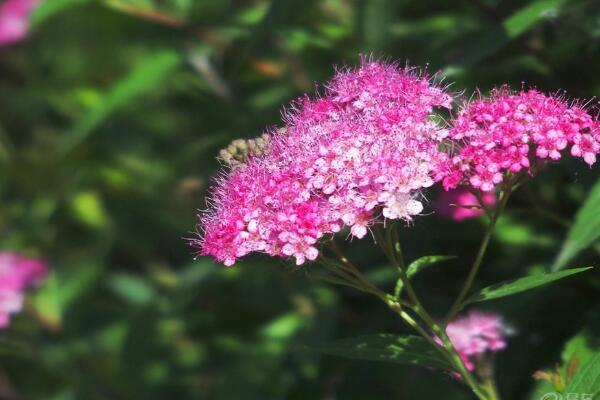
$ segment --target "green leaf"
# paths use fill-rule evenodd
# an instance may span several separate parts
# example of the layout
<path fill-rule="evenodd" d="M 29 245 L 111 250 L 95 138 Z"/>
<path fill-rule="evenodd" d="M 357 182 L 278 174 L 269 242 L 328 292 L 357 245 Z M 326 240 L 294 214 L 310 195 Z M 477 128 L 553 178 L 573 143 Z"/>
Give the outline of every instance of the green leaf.
<path fill-rule="evenodd" d="M 77 220 L 83 224 L 95 229 L 99 229 L 106 228 L 108 225 L 109 219 L 101 198 L 98 193 L 91 191 L 84 191 L 76 194 L 71 200 L 71 205 L 72 211 Z"/>
<path fill-rule="evenodd" d="M 585 267 L 587 268 L 568 269 L 568 270 L 551 273 L 545 273 L 526 277 L 489 286 L 481 290 L 468 298 L 465 302 L 466 304 L 491 300 L 516 294 L 545 285 L 551 282 L 565 278 L 572 275 L 586 271 L 593 267 Z"/>
<path fill-rule="evenodd" d="M 364 37 L 367 46 L 371 51 L 384 49 L 390 38 L 391 25 L 394 20 L 393 15 L 394 5 L 394 1 L 388 0 L 373 0 L 365 3 L 363 26 Z"/>
<path fill-rule="evenodd" d="M 547 17 L 555 12 L 562 0 L 541 0 L 532 3 L 524 7 L 503 22 L 503 26 L 509 38 L 517 37 L 535 25 L 542 19 Z"/>
<path fill-rule="evenodd" d="M 409 279 L 413 277 L 418 273 L 428 266 L 445 261 L 451 259 L 456 258 L 455 256 L 433 255 L 431 256 L 424 256 L 414 261 L 407 267 L 406 274 Z M 398 279 L 396 283 L 394 294 L 396 298 L 399 298 L 401 294 L 404 285 L 402 279 Z"/>
<path fill-rule="evenodd" d="M 31 304 L 35 311 L 38 320 L 46 327 L 52 330 L 56 330 L 61 327 L 62 321 L 63 311 L 61 307 L 60 294 L 60 284 L 59 284 L 56 271 L 52 270 L 42 284 L 31 297 Z"/>
<path fill-rule="evenodd" d="M 408 266 L 406 274 L 408 278 L 411 278 L 418 273 L 428 266 L 452 259 L 457 257 L 456 256 L 438 255 L 434 255 L 428 256 L 421 257 L 414 261 Z"/>
<path fill-rule="evenodd" d="M 90 290 L 97 281 L 103 270 L 102 264 L 96 263 L 85 263 L 74 268 L 73 268 L 67 273 L 64 269 L 60 271 L 59 275 L 60 289 L 60 306 L 64 313 L 84 295 Z"/>
<path fill-rule="evenodd" d="M 33 12 L 30 21 L 31 27 L 34 28 L 46 21 L 49 18 L 63 11 L 63 9 L 80 4 L 91 3 L 91 0 L 54 0 L 50 1 L 46 1 L 39 5 Z"/>
<path fill-rule="evenodd" d="M 461 66 L 467 66 L 475 64 L 494 54 L 499 50 L 516 38 L 535 26 L 542 20 L 554 14 L 558 9 L 562 2 L 561 0 L 538 0 L 520 9 L 497 26 L 489 28 L 484 31 L 478 36 L 473 38 L 472 43 L 467 45 L 464 52 L 465 56 L 454 65 L 448 66 L 446 70 L 450 73 L 454 73 L 459 70 Z"/>
<path fill-rule="evenodd" d="M 123 273 L 114 273 L 108 280 L 108 285 L 113 292 L 124 300 L 131 304 L 142 306 L 150 303 L 158 296 L 153 286 L 141 278 L 131 274 Z"/>
<path fill-rule="evenodd" d="M 585 399 L 596 400 L 600 397 L 600 353 L 596 353 L 588 362 L 581 367 L 580 371 L 576 374 L 571 382 L 567 386 L 565 393 L 577 393 L 579 396 L 588 395 Z"/>
<path fill-rule="evenodd" d="M 567 238 L 552 268 L 554 271 L 562 269 L 570 260 L 580 252 L 591 245 L 600 238 L 600 214 L 598 211 L 600 208 L 600 181 L 598 181 L 592 189 L 585 202 L 576 215 L 575 222 L 568 232 Z"/>
<path fill-rule="evenodd" d="M 118 82 L 77 122 L 61 139 L 60 150 L 63 155 L 68 153 L 83 141 L 115 111 L 156 87 L 161 87 L 166 76 L 171 73 L 181 63 L 181 58 L 177 53 L 170 51 L 163 51 L 141 59 L 131 72 Z"/>
<path fill-rule="evenodd" d="M 323 353 L 333 355 L 354 359 L 373 361 L 378 361 L 443 369 L 452 369 L 449 363 L 438 354 L 425 339 L 416 336 L 388 334 L 376 334 L 346 339 L 338 340 L 318 347 L 317 350 Z"/>
<path fill-rule="evenodd" d="M 576 357 L 579 361 L 580 365 L 584 365 L 593 357 L 595 353 L 592 347 L 590 335 L 584 331 L 570 339 L 565 346 L 562 353 L 561 357 L 564 364 L 568 363 L 571 358 Z"/>

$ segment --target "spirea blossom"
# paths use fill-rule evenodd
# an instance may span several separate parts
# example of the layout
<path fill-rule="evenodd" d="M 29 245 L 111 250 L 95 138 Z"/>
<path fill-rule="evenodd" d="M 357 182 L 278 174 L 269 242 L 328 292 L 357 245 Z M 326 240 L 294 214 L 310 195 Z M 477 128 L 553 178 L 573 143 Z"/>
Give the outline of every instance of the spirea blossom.
<path fill-rule="evenodd" d="M 41 0 L 6 0 L 0 7 L 0 46 L 15 43 L 22 40 L 26 37 L 29 27 L 29 20 L 31 12 L 41 3 Z"/>
<path fill-rule="evenodd" d="M 446 328 L 446 332 L 450 340 L 456 349 L 466 367 L 470 370 L 475 369 L 475 361 L 476 357 L 487 353 L 491 353 L 499 351 L 505 348 L 507 344 L 505 339 L 508 329 L 500 316 L 492 313 L 472 312 L 468 315 L 458 319 L 448 324 Z"/>
<path fill-rule="evenodd" d="M 484 210 L 477 197 L 465 187 L 463 186 L 447 191 L 442 191 L 436 203 L 436 209 L 441 216 L 452 219 L 458 222 L 478 217 L 484 214 Z M 492 192 L 485 192 L 480 196 L 483 202 L 483 206 L 488 207 L 493 206 L 496 202 L 496 195 Z"/>
<path fill-rule="evenodd" d="M 454 121 L 449 137 L 454 140 L 458 150 L 453 158 L 451 170 L 444 180 L 445 189 L 454 188 L 462 183 L 484 191 L 491 191 L 495 186 L 503 181 L 505 173 L 534 172 L 532 168 L 538 160 L 559 160 L 563 151 L 569 148 L 571 156 L 580 157 L 590 166 L 596 162 L 596 156 L 600 151 L 600 123 L 580 104 L 569 104 L 562 98 L 555 96 L 548 96 L 534 89 L 513 93 L 505 86 L 492 92 L 491 96 L 473 101 L 460 110 Z"/>
<path fill-rule="evenodd" d="M 6 328 L 10 323 L 10 315 L 21 311 L 23 304 L 25 290 L 37 284 L 46 274 L 47 270 L 47 266 L 45 262 L 40 260 L 28 258 L 12 253 L 4 252 L 0 252 L 0 328 Z"/>
<path fill-rule="evenodd" d="M 268 138 L 263 137 L 261 152 L 244 155 L 242 163 L 236 162 L 217 182 L 211 199 L 212 207 L 200 216 L 201 237 L 193 242 L 199 246 L 201 255 L 210 255 L 227 265 L 250 252 L 264 252 L 270 255 L 295 258 L 298 265 L 318 257 L 317 241 L 348 226 L 352 237 L 363 238 L 370 226 L 382 218 L 409 220 L 423 210 L 419 191 L 442 178 L 441 167 L 449 161 L 447 155 L 439 150 L 439 145 L 448 132 L 431 119 L 436 107 L 450 107 L 453 98 L 428 78 L 411 69 L 374 61 L 364 61 L 359 69 L 339 71 L 327 85 L 323 96 L 315 99 L 304 97 L 295 102 L 284 114 L 285 128 L 268 132 Z M 230 150 L 239 149 L 240 142 Z"/>

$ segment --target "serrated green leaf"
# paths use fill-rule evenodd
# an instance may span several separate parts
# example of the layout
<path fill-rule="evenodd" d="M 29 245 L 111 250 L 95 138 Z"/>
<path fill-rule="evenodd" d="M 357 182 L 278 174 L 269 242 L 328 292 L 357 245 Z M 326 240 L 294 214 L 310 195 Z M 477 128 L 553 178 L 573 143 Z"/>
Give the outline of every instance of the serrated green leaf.
<path fill-rule="evenodd" d="M 73 127 L 62 136 L 60 144 L 60 151 L 63 155 L 69 152 L 83 141 L 103 122 L 114 112 L 134 99 L 161 85 L 165 77 L 175 69 L 181 63 L 181 58 L 177 53 L 170 51 L 163 51 L 143 58 L 138 63 L 128 74 L 119 81 L 98 101 L 96 105 L 78 120 Z"/>
<path fill-rule="evenodd" d="M 577 213 L 574 224 L 570 229 L 560 252 L 552 268 L 554 271 L 562 269 L 568 262 L 580 252 L 591 245 L 600 238 L 600 214 L 598 211 L 600 208 L 600 181 L 598 181 L 592 189 L 586 200 Z"/>
<path fill-rule="evenodd" d="M 600 396 L 600 353 L 596 353 L 587 363 L 583 365 L 579 371 L 568 385 L 565 391 L 567 393 L 578 393 L 580 396 L 587 395 L 586 399 L 597 400 Z"/>
<path fill-rule="evenodd" d="M 448 370 L 452 368 L 448 362 L 440 356 L 438 352 L 424 339 L 416 336 L 406 335 L 384 334 L 377 334 L 339 340 L 317 347 L 317 350 L 323 353 L 333 355 L 354 359 L 373 361 L 378 361 L 443 369 Z"/>
<path fill-rule="evenodd" d="M 466 304 L 491 300 L 516 294 L 545 285 L 554 281 L 562 279 L 572 275 L 587 271 L 593 267 L 571 269 L 552 273 L 547 273 L 530 276 L 489 286 L 481 290 L 468 298 L 465 302 Z"/>

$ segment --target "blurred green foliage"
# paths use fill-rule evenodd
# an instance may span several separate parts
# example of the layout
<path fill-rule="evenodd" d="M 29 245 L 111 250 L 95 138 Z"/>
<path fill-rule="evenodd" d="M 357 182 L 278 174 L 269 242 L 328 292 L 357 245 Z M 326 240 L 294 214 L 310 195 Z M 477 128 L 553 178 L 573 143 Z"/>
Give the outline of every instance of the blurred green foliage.
<path fill-rule="evenodd" d="M 182 238 L 194 236 L 195 210 L 204 207 L 204 195 L 218 165 L 215 156 L 232 139 L 258 136 L 265 127 L 278 124 L 281 106 L 331 76 L 334 65 L 356 65 L 359 53 L 387 57 L 445 72 L 452 89 L 470 95 L 477 87 L 483 91 L 502 83 L 532 85 L 551 92 L 565 89 L 571 97 L 592 98 L 600 93 L 600 6 L 596 0 L 467 0 L 454 2 L 394 0 L 46 0 L 33 17 L 31 35 L 25 43 L 0 49 L 0 246 L 50 259 L 53 271 L 44 286 L 28 300 L 26 312 L 15 318 L 11 328 L 0 333 L 0 398 L 59 400 L 84 399 L 430 399 L 469 399 L 455 380 L 425 369 L 340 359 L 307 350 L 332 339 L 385 332 L 402 333 L 406 329 L 388 311 L 360 293 L 308 280 L 312 267 L 293 268 L 257 255 L 230 270 L 194 256 Z M 506 399 L 536 399 L 533 371 L 553 367 L 567 341 L 579 333 L 587 344 L 600 333 L 600 279 L 595 271 L 530 293 L 484 304 L 506 315 L 516 333 L 496 363 L 500 391 Z M 518 192 L 501 222 L 477 288 L 548 269 L 554 263 L 571 221 L 600 174 L 580 163 L 567 160 L 548 169 Z M 425 254 L 454 254 L 457 258 L 421 272 L 415 282 L 433 313 L 442 314 L 456 291 L 483 230 L 480 222 L 452 223 L 431 215 L 400 232 L 411 261 Z M 369 239 L 354 243 L 347 250 L 377 283 L 393 291 L 394 275 Z M 598 253 L 589 248 L 577 255 L 570 246 L 567 258 L 581 266 L 598 264 Z M 580 219 L 594 218 L 599 209 L 591 205 Z"/>

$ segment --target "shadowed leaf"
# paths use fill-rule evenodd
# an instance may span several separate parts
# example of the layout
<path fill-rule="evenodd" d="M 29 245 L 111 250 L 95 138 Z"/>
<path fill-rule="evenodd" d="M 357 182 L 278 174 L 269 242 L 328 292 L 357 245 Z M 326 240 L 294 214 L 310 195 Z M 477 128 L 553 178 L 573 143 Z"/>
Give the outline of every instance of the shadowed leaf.
<path fill-rule="evenodd" d="M 327 354 L 356 359 L 374 361 L 379 361 L 443 369 L 451 369 L 451 367 L 426 340 L 416 336 L 388 334 L 376 334 L 371 335 L 339 340 L 325 344 L 315 349 L 321 352 Z"/>

